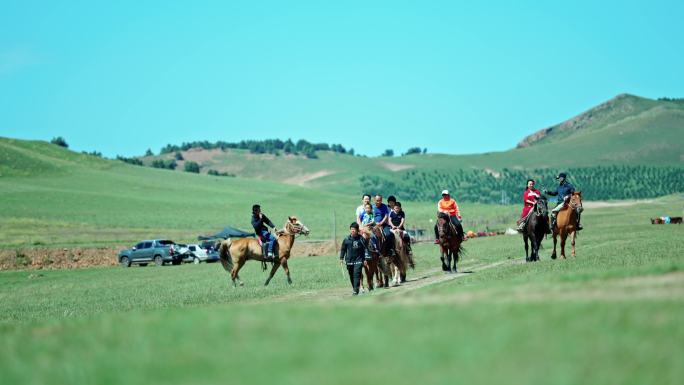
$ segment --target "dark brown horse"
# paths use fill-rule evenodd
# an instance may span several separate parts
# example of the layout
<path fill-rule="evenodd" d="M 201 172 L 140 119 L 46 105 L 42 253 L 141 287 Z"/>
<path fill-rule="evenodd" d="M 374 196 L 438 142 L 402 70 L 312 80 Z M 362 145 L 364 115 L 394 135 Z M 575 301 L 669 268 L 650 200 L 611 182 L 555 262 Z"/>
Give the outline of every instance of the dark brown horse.
<path fill-rule="evenodd" d="M 582 210 L 582 199 L 581 192 L 577 191 L 572 193 L 570 197 L 566 198 L 564 207 L 557 214 L 556 226 L 552 229 L 553 235 L 554 248 L 551 258 L 556 260 L 556 253 L 557 237 L 560 236 L 561 258 L 565 260 L 565 243 L 568 236 L 572 234 L 571 243 L 572 249 L 571 254 L 574 258 L 576 256 L 575 249 L 575 242 L 577 234 L 577 226 L 579 214 Z"/>
<path fill-rule="evenodd" d="M 376 237 L 378 242 L 377 249 L 372 252 L 371 253 L 372 258 L 364 272 L 368 282 L 369 290 L 373 289 L 372 280 L 375 276 L 377 284 L 374 287 L 389 287 L 390 277 L 392 276 L 391 267 L 393 263 L 398 264 L 398 256 L 392 256 L 388 254 L 389 247 L 387 247 L 385 237 L 381 226 L 374 225 L 366 227 L 369 232 Z"/>
<path fill-rule="evenodd" d="M 238 282 L 242 287 L 243 283 L 239 277 L 239 271 L 248 260 L 255 260 L 264 262 L 264 257 L 262 248 L 256 238 L 244 238 L 232 240 L 230 238 L 221 242 L 219 248 L 219 254 L 220 260 L 225 270 L 230 272 L 232 281 L 234 287 Z M 284 226 L 284 229 L 277 232 L 278 254 L 265 284 L 268 285 L 278 268 L 282 266 L 286 274 L 288 284 L 292 284 L 289 268 L 287 262 L 297 234 L 309 235 L 310 230 L 295 218 L 295 216 L 290 216 Z"/>
<path fill-rule="evenodd" d="M 541 197 L 533 206 L 527 219 L 527 222 L 523 230 L 523 237 L 527 262 L 535 261 L 539 261 L 539 249 L 548 227 L 548 209 L 546 197 Z M 529 254 L 528 241 L 530 242 L 532 249 L 531 255 Z"/>
<path fill-rule="evenodd" d="M 438 218 L 438 227 L 439 243 L 441 254 L 440 258 L 442 263 L 442 270 L 446 273 L 457 273 L 457 264 L 462 249 L 461 244 L 463 240 L 459 235 L 454 225 L 450 221 L 443 218 Z M 452 266 L 452 260 L 453 262 L 453 269 Z"/>

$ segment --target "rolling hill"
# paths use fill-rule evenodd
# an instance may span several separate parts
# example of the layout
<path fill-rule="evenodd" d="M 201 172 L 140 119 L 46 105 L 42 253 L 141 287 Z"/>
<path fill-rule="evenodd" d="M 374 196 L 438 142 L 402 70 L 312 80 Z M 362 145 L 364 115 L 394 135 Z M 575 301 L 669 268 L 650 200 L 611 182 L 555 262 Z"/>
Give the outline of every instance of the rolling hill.
<path fill-rule="evenodd" d="M 237 177 L 231 178 L 142 167 L 74 152 L 45 142 L 0 138 L 0 219 L 0 247 L 36 246 L 113 245 L 130 244 L 144 238 L 169 237 L 179 241 L 191 241 L 201 234 L 211 234 L 228 224 L 249 230 L 251 204 L 259 203 L 279 228 L 289 215 L 296 215 L 312 230 L 311 239 L 328 239 L 343 237 L 361 198 L 356 194 L 327 192 L 291 184 Z M 503 227 L 514 220 L 516 208 L 468 204 L 462 208 L 469 213 L 468 225 L 478 229 L 488 225 Z M 412 225 L 427 228 L 434 213 L 434 203 L 415 203 L 407 206 Z"/>
<path fill-rule="evenodd" d="M 195 148 L 182 152 L 183 159 L 200 163 L 203 173 L 211 169 L 250 178 L 263 179 L 339 192 L 361 192 L 367 185 L 362 182 L 364 175 L 394 181 L 405 179 L 406 172 L 450 173 L 454 170 L 479 170 L 482 175 L 499 175 L 506 170 L 548 169 L 550 174 L 571 168 L 582 172 L 582 168 L 599 166 L 644 166 L 681 168 L 684 162 L 684 100 L 654 100 L 626 94 L 622 94 L 565 122 L 539 131 L 527 137 L 515 148 L 507 151 L 470 155 L 418 154 L 396 157 L 364 157 L 319 150 L 317 159 L 310 159 L 302 155 L 253 154 L 246 150 L 228 149 L 206 150 Z M 148 165 L 157 159 L 172 159 L 174 153 L 140 158 Z M 184 161 L 180 161 L 177 169 L 181 171 Z M 449 178 L 443 179 L 445 185 Z"/>

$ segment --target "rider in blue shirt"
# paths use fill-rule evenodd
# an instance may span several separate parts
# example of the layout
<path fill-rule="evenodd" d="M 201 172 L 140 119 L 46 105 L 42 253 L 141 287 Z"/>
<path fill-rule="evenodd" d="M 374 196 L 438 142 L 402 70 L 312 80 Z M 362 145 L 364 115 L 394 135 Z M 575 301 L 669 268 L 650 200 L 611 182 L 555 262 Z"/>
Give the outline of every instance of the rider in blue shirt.
<path fill-rule="evenodd" d="M 556 177 L 557 180 L 559 180 L 559 185 L 555 191 L 549 191 L 545 189 L 542 192 L 545 194 L 553 196 L 557 196 L 557 205 L 551 212 L 551 229 L 555 228 L 557 215 L 563 207 L 565 198 L 575 192 L 575 187 L 571 183 L 567 181 L 567 174 L 561 171 Z M 583 229 L 580 223 L 580 213 L 578 213 L 578 218 L 577 229 L 578 231 Z"/>
<path fill-rule="evenodd" d="M 261 238 L 262 242 L 268 242 L 268 253 L 265 259 L 272 260 L 274 257 L 273 250 L 276 237 L 268 231 L 267 225 L 270 227 L 275 229 L 275 226 L 269 218 L 261 212 L 260 205 L 256 204 L 252 208 L 252 218 L 251 222 L 256 234 Z"/>
<path fill-rule="evenodd" d="M 389 220 L 389 215 L 390 211 L 387 205 L 382 203 L 382 196 L 378 194 L 375 197 L 375 205 L 373 208 L 374 220 L 377 225 L 381 226 L 385 239 L 385 250 L 388 254 L 386 255 L 392 255 L 396 253 L 394 249 L 394 236 L 390 229 Z"/>

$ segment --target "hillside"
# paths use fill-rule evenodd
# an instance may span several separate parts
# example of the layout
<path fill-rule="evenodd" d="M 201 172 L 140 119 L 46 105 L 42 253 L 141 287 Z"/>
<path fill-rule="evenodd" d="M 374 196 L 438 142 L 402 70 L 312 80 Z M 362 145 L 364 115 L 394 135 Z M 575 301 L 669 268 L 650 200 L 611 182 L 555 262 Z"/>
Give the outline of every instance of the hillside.
<path fill-rule="evenodd" d="M 84 245 L 126 245 L 146 238 L 168 237 L 181 241 L 191 241 L 201 234 L 211 234 L 228 224 L 249 230 L 251 204 L 260 203 L 273 222 L 280 228 L 289 215 L 297 215 L 311 230 L 311 239 L 332 239 L 334 218 L 338 239 L 344 236 L 360 198 L 356 193 L 340 194 L 265 180 L 222 177 L 142 167 L 82 154 L 44 142 L 0 138 L 0 219 L 0 247 Z M 515 219 L 515 208 L 465 204 L 462 209 L 469 213 L 466 227 L 478 229 L 490 225 L 504 228 Z M 412 226 L 427 228 L 434 215 L 434 203 L 407 204 Z"/>
<path fill-rule="evenodd" d="M 603 166 L 652 166 L 681 168 L 684 161 L 684 101 L 653 100 L 625 94 L 616 97 L 570 120 L 528 136 L 516 148 L 507 151 L 470 155 L 422 154 L 393 157 L 363 157 L 327 151 L 318 151 L 318 159 L 310 159 L 302 155 L 253 154 L 245 150 L 227 149 L 204 150 L 196 148 L 181 152 L 184 160 L 199 162 L 203 173 L 211 169 L 244 177 L 273 180 L 289 184 L 313 187 L 344 193 L 362 191 L 362 177 L 369 176 L 393 180 L 401 179 L 406 171 L 429 172 L 475 169 L 484 174 L 495 175 L 506 169 L 513 170 L 548 169 L 553 173 L 561 169 Z M 149 165 L 156 159 L 173 159 L 174 153 L 160 156 L 144 157 L 143 161 Z M 184 161 L 180 161 L 176 170 L 182 170 Z"/>

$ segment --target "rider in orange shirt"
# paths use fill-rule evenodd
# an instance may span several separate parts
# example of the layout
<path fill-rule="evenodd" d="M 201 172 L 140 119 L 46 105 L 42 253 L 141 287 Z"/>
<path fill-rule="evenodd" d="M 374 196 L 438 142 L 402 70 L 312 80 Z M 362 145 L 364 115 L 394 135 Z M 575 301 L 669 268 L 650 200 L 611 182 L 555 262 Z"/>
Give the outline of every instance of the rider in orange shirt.
<path fill-rule="evenodd" d="M 442 190 L 442 199 L 438 203 L 438 216 L 451 221 L 451 222 L 456 228 L 459 236 L 463 238 L 464 234 L 463 228 L 461 222 L 462 218 L 457 204 L 455 200 L 451 198 L 448 190 Z M 435 235 L 435 244 L 441 243 L 439 241 L 438 227 L 436 223 L 434 227 Z"/>

